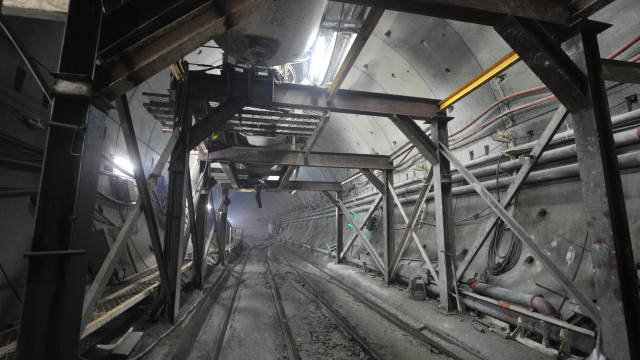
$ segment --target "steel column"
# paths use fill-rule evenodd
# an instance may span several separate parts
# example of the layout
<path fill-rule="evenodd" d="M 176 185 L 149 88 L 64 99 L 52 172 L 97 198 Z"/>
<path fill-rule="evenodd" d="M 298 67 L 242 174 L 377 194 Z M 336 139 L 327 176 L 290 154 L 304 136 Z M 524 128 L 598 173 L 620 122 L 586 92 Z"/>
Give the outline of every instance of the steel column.
<path fill-rule="evenodd" d="M 393 170 L 383 170 L 383 180 L 384 188 L 383 195 L 384 199 L 383 204 L 383 232 L 384 254 L 384 278 L 385 284 L 388 284 L 394 280 L 390 278 L 391 263 L 396 250 L 395 237 L 395 212 L 394 195 L 392 187 L 393 185 Z"/>
<path fill-rule="evenodd" d="M 337 265 L 341 262 L 340 257 L 341 252 L 342 254 L 343 246 L 343 226 L 344 228 L 343 220 L 344 216 L 341 208 L 338 205 L 336 208 L 336 257 L 335 261 Z M 342 191 L 336 191 L 336 201 L 342 201 L 342 195 L 343 197 Z M 358 224 L 353 224 L 354 228 Z"/>
<path fill-rule="evenodd" d="M 91 232 L 99 171 L 99 163 L 104 135 L 105 116 L 101 114 L 90 115 L 89 99 L 56 97 L 52 105 L 51 122 L 65 124 L 73 128 L 50 126 L 48 132 L 35 218 L 31 252 L 43 254 L 47 252 L 82 250 Z M 77 359 L 81 329 L 81 320 L 87 263 L 86 254 L 33 257 L 29 259 L 26 287 L 17 346 L 17 359 L 23 360 L 54 359 Z M 71 0 L 63 39 L 58 72 L 84 76 L 90 81 L 93 77 L 98 36 L 101 22 L 101 9 L 99 0 Z"/>
<path fill-rule="evenodd" d="M 226 234 L 228 225 L 227 216 L 229 199 L 229 190 L 224 188 L 222 190 L 222 196 L 221 203 L 219 207 L 220 214 L 219 218 L 220 222 L 220 226 L 219 228 L 220 232 L 218 241 L 219 265 L 224 265 L 225 258 L 226 238 Z"/>
<path fill-rule="evenodd" d="M 116 99 L 116 104 L 121 127 L 127 148 L 130 161 L 133 166 L 133 173 L 139 193 L 141 204 L 141 209 L 145 217 L 151 244 L 153 248 L 161 280 L 167 300 L 170 295 L 167 288 L 168 280 L 167 271 L 163 257 L 158 226 L 151 202 L 151 194 L 144 171 L 137 140 L 126 94 Z"/>
<path fill-rule="evenodd" d="M 200 190 L 199 195 L 199 199 L 197 207 L 195 220 L 196 224 L 196 237 L 197 241 L 193 244 L 194 252 L 193 282 L 195 287 L 202 289 L 204 281 L 204 277 L 206 258 L 207 235 L 206 228 L 207 230 L 207 215 L 208 211 L 207 206 L 210 191 L 206 190 Z M 196 246 L 198 251 L 195 251 Z"/>
<path fill-rule="evenodd" d="M 598 43 L 596 34 L 584 28 L 576 36 L 568 40 L 563 46 L 568 53 L 574 53 L 584 55 L 574 60 L 582 70 L 588 74 L 588 95 L 593 105 L 572 113 L 577 152 L 588 231 L 588 241 L 591 246 L 597 302 L 596 306 L 602 321 L 598 324 L 602 335 L 602 352 L 608 359 L 640 359 L 640 301 L 632 245 L 623 189 L 613 135 L 606 90 L 604 83 Z"/>
<path fill-rule="evenodd" d="M 445 157 L 439 155 L 438 164 L 434 165 L 434 183 L 436 226 L 438 265 L 439 272 L 440 306 L 445 312 L 455 311 L 456 306 L 449 295 L 453 288 L 455 280 L 455 274 L 453 274 L 451 263 L 455 259 L 448 254 L 455 254 L 455 242 L 452 195 L 450 163 Z M 446 120 L 438 119 L 434 119 L 431 123 L 431 133 L 432 141 L 436 144 L 441 143 L 448 147 L 448 137 L 447 124 Z"/>
<path fill-rule="evenodd" d="M 189 98 L 185 96 L 183 85 L 173 84 L 178 87 L 177 98 L 182 100 L 177 116 L 177 121 L 174 127 L 174 132 L 180 131 L 177 143 L 173 150 L 169 167 L 168 197 L 164 246 L 164 253 L 168 270 L 170 299 L 168 305 L 168 315 L 170 320 L 176 323 L 179 311 L 179 302 L 181 269 L 183 261 L 182 246 L 185 218 L 185 196 L 186 181 L 190 181 L 188 171 L 186 171 L 189 153 L 186 148 L 191 115 L 191 110 Z"/>

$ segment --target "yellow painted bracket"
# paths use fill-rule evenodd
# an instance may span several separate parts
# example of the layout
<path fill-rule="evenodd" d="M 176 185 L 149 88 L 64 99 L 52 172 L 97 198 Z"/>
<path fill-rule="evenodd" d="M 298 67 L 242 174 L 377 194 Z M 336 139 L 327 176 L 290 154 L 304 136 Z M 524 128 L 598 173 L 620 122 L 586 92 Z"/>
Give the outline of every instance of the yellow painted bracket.
<path fill-rule="evenodd" d="M 447 97 L 438 103 L 440 110 L 443 110 L 457 102 L 473 92 L 478 88 L 508 69 L 520 60 L 519 56 L 513 51 L 492 65 L 484 71 Z"/>

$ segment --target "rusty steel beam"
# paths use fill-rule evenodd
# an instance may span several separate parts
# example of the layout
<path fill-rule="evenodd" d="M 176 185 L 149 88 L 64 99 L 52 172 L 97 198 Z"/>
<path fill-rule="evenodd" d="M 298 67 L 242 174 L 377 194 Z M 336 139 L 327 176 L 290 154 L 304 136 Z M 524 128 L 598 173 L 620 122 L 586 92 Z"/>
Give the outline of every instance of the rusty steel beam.
<path fill-rule="evenodd" d="M 538 20 L 550 28 L 561 29 L 571 24 L 572 13 L 567 5 L 555 0 L 396 0 L 392 1 L 384 0 L 349 0 L 349 3 L 396 11 L 460 21 L 483 25 L 494 26 L 507 15 L 513 15 Z"/>
<path fill-rule="evenodd" d="M 604 80 L 609 81 L 614 81 L 624 83 L 640 84 L 640 64 L 636 63 L 632 63 L 624 61 L 601 59 L 602 69 Z"/>
<path fill-rule="evenodd" d="M 265 148 L 235 147 L 208 153 L 200 156 L 198 160 L 215 162 L 254 163 L 293 166 L 320 167 L 347 168 L 360 168 L 364 167 L 372 169 L 393 169 L 393 165 L 389 163 L 389 156 L 380 155 L 337 153 L 311 152 L 306 160 L 304 157 L 304 151 L 286 150 L 281 149 Z"/>
<path fill-rule="evenodd" d="M 221 163 L 221 165 L 233 188 L 238 188 L 238 178 L 235 165 L 232 163 Z"/>
<path fill-rule="evenodd" d="M 424 120 L 434 117 L 439 110 L 437 104 L 439 100 L 433 99 L 341 89 L 337 93 L 331 104 L 327 104 L 328 95 L 325 88 L 289 83 L 273 84 L 270 76 L 251 75 L 250 80 L 243 73 L 229 72 L 225 71 L 223 75 L 217 75 L 195 72 L 189 74 L 189 96 L 200 100 L 217 101 L 223 101 L 230 98 L 247 100 L 250 106 L 270 108 L 281 108 L 311 110 L 321 112 L 328 110 L 332 112 L 387 117 L 397 114 L 411 116 L 415 119 Z"/>
<path fill-rule="evenodd" d="M 96 86 L 98 92 L 109 100 L 113 100 L 161 71 L 207 42 L 248 18 L 263 6 L 264 0 L 218 0 L 206 2 L 187 14 L 174 19 L 164 26 L 111 57 L 105 60 L 98 68 L 97 75 L 99 80 Z"/>

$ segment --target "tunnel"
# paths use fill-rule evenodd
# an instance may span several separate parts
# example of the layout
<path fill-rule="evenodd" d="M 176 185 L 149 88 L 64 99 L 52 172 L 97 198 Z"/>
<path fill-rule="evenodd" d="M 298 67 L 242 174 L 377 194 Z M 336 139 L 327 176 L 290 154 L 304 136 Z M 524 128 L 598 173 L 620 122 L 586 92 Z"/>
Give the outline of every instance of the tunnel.
<path fill-rule="evenodd" d="M 319 0 L 86 0 L 32 1 L 0 0 L 1 54 L 0 121 L 0 359 L 133 359 L 551 359 L 640 360 L 640 139 L 640 0 L 353 0 L 346 2 Z"/>

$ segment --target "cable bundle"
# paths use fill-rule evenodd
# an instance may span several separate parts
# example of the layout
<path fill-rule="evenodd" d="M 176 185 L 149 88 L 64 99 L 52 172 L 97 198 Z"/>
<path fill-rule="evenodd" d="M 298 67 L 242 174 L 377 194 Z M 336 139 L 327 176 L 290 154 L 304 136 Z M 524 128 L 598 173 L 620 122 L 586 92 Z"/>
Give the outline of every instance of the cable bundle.
<path fill-rule="evenodd" d="M 501 256 L 499 253 L 500 242 L 504 233 L 505 223 L 500 219 L 494 230 L 490 244 L 487 264 L 488 272 L 494 276 L 499 276 L 513 269 L 518 262 L 521 254 L 522 244 L 515 234 L 512 234 L 511 243 L 505 255 Z"/>

